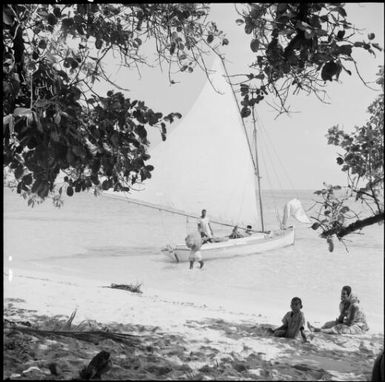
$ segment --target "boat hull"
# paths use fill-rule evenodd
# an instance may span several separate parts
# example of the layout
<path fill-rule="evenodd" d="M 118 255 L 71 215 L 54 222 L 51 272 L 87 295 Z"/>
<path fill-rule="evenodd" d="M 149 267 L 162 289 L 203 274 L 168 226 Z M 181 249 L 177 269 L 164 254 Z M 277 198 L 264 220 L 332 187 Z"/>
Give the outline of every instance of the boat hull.
<path fill-rule="evenodd" d="M 226 241 L 204 244 L 201 248 L 201 252 L 203 260 L 210 260 L 214 259 L 238 256 L 256 254 L 293 245 L 295 240 L 295 232 L 294 227 L 290 227 L 284 230 L 271 231 L 271 234 L 258 234 L 243 238 L 234 239 L 230 239 Z M 185 262 L 189 261 L 190 249 L 185 245 L 180 244 L 172 248 L 170 247 L 162 251 L 173 261 L 180 262 Z"/>

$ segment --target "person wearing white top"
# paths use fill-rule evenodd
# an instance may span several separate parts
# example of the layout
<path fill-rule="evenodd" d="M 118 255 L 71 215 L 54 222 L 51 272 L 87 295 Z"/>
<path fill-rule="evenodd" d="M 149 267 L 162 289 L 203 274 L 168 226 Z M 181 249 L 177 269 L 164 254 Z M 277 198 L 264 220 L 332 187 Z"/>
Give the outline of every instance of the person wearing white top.
<path fill-rule="evenodd" d="M 209 218 L 206 214 L 207 211 L 204 208 L 201 212 L 201 217 L 199 220 L 198 224 L 198 228 L 201 234 L 202 238 L 207 239 L 206 241 L 211 241 L 211 240 L 213 236 L 213 231 L 211 227 Z"/>

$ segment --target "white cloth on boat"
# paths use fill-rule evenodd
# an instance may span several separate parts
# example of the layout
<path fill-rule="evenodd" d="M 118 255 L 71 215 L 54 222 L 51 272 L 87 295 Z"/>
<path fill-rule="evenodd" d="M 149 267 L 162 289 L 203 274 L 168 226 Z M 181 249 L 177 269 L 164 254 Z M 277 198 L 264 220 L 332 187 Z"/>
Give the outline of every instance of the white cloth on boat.
<path fill-rule="evenodd" d="M 200 226 L 200 231 L 204 233 L 207 237 L 212 238 L 212 233 L 209 225 L 210 221 L 208 217 L 208 216 L 203 217 L 205 218 L 200 218 L 199 222 Z"/>
<path fill-rule="evenodd" d="M 286 203 L 286 204 L 284 208 L 282 222 L 282 226 L 285 228 L 289 217 L 290 216 L 294 217 L 296 220 L 302 223 L 311 223 L 310 219 L 309 219 L 304 210 L 301 203 L 298 199 L 295 198 Z"/>

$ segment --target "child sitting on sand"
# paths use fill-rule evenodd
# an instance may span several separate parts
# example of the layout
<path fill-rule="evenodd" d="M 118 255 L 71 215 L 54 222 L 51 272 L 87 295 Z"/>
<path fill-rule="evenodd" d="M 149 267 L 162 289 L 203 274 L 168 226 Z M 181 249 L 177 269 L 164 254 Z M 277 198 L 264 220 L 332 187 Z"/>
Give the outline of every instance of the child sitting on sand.
<path fill-rule="evenodd" d="M 305 318 L 303 312 L 301 312 L 302 307 L 302 302 L 299 297 L 295 297 L 291 300 L 291 304 L 290 306 L 292 310 L 286 313 L 282 320 L 283 325 L 279 327 L 274 330 L 270 329 L 271 333 L 276 337 L 297 338 L 300 333 L 304 342 L 308 342 L 306 336 L 304 332 L 305 322 Z"/>

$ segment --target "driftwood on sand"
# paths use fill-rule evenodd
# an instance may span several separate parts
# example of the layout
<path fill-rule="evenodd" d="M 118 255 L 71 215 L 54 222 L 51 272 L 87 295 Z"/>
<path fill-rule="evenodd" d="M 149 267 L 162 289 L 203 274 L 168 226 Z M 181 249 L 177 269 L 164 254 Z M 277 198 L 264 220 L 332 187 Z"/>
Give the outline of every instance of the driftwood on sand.
<path fill-rule="evenodd" d="M 78 309 L 75 309 L 67 320 L 64 325 L 57 326 L 53 329 L 49 330 L 40 329 L 36 328 L 32 328 L 30 323 L 28 322 L 29 325 L 23 326 L 18 325 L 18 323 L 7 320 L 3 323 L 10 325 L 11 329 L 22 332 L 44 336 L 60 336 L 71 337 L 76 339 L 98 344 L 101 340 L 110 339 L 117 342 L 121 342 L 133 344 L 138 343 L 139 340 L 137 336 L 126 333 L 113 332 L 104 330 L 76 330 L 75 328 L 71 329 L 72 322 Z M 21 321 L 19 324 L 24 324 Z"/>
<path fill-rule="evenodd" d="M 135 284 L 118 284 L 112 283 L 108 288 L 116 289 L 120 289 L 129 291 L 134 293 L 138 293 L 141 294 L 142 292 L 140 288 L 141 288 L 142 284 L 139 283 Z"/>
<path fill-rule="evenodd" d="M 13 326 L 12 329 L 22 332 L 44 336 L 52 336 L 54 335 L 59 336 L 72 337 L 76 339 L 91 342 L 97 344 L 102 340 L 109 339 L 119 342 L 132 343 L 130 344 L 136 343 L 140 340 L 134 335 L 123 333 L 112 332 L 99 330 L 87 331 L 75 331 L 53 330 L 44 330 L 26 327 L 17 326 Z"/>

